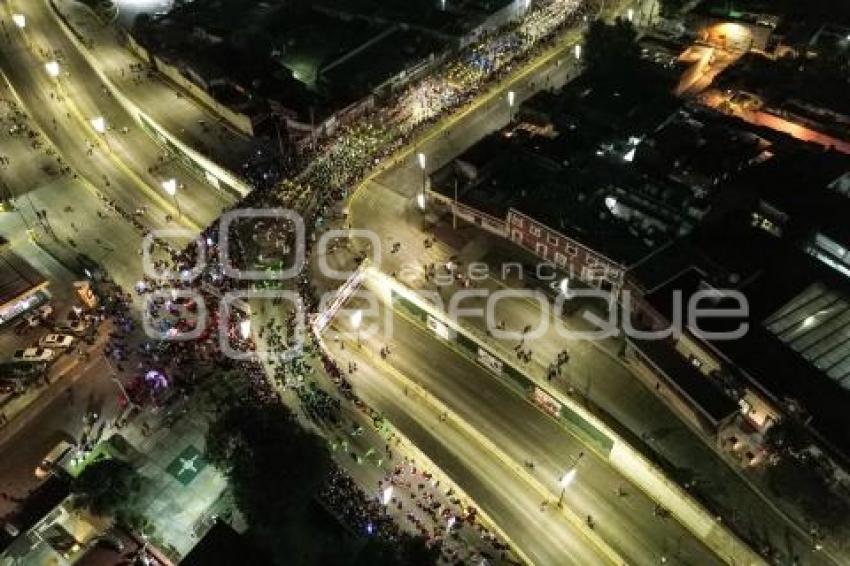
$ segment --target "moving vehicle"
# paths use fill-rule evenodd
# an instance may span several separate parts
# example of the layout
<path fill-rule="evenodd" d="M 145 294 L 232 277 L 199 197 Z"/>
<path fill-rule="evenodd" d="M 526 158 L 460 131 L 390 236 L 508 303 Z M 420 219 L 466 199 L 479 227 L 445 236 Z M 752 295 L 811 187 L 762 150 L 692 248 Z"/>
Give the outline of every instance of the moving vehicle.
<path fill-rule="evenodd" d="M 35 468 L 34 475 L 40 479 L 46 478 L 60 463 L 62 459 L 74 450 L 76 446 L 65 440 L 61 440 L 46 454 L 39 465 Z"/>
<path fill-rule="evenodd" d="M 67 334 L 57 334 L 49 334 L 43 337 L 39 341 L 39 346 L 50 348 L 68 348 L 72 346 L 75 341 L 75 337 Z"/>
<path fill-rule="evenodd" d="M 17 350 L 13 356 L 13 361 L 30 362 L 48 362 L 54 359 L 55 355 L 55 351 L 49 348 L 44 348 L 32 347 L 27 349 Z"/>

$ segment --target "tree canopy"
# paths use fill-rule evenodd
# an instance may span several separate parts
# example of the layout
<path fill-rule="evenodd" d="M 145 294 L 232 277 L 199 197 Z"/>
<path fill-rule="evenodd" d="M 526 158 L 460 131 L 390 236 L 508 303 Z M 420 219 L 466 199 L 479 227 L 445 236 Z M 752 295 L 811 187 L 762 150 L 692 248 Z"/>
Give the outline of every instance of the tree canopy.
<path fill-rule="evenodd" d="M 232 398 L 220 409 L 207 434 L 207 458 L 227 476 L 237 506 L 249 524 L 254 538 L 272 554 L 278 563 L 290 565 L 317 563 L 318 557 L 338 550 L 343 543 L 332 529 L 325 529 L 317 511 L 315 496 L 326 484 L 333 465 L 324 440 L 301 427 L 286 407 L 275 403 L 263 402 L 251 394 Z"/>
<path fill-rule="evenodd" d="M 660 0 L 660 10 L 662 15 L 666 17 L 671 17 L 675 16 L 680 12 L 687 2 L 687 0 Z"/>
<path fill-rule="evenodd" d="M 439 557 L 439 547 L 428 547 L 424 538 L 403 534 L 398 541 L 392 543 L 378 539 L 370 539 L 357 555 L 353 566 L 431 566 L 436 563 Z"/>
<path fill-rule="evenodd" d="M 303 429 L 283 406 L 266 404 L 240 403 L 227 408 L 211 426 L 207 438 L 207 451 L 209 459 L 229 477 L 237 504 L 249 523 L 259 525 L 279 524 L 299 515 L 327 480 L 332 464 L 325 444 L 319 437 Z"/>
<path fill-rule="evenodd" d="M 119 516 L 131 512 L 141 487 L 142 478 L 130 463 L 116 458 L 105 458 L 97 461 L 87 466 L 73 482 L 71 488 L 74 504 L 79 507 L 85 508 L 94 514 L 108 516 Z"/>
<path fill-rule="evenodd" d="M 609 24 L 601 20 L 596 20 L 590 24 L 585 33 L 583 53 L 589 72 L 611 83 L 626 83 L 632 80 L 641 65 L 640 48 L 637 42 L 637 31 L 630 22 L 622 18 L 618 18 L 614 23 Z"/>

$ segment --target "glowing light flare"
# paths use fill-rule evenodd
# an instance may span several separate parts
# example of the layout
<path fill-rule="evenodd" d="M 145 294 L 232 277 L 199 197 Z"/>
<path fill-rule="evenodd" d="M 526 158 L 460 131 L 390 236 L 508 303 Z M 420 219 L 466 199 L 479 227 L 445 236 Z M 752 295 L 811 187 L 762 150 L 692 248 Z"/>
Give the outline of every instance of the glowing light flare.
<path fill-rule="evenodd" d="M 563 475 L 559 482 L 559 486 L 564 489 L 570 486 L 574 481 L 576 477 L 577 473 L 576 468 L 572 468 Z"/>
<path fill-rule="evenodd" d="M 97 133 L 102 134 L 106 133 L 106 121 L 101 115 L 92 119 L 91 120 L 91 124 L 93 128 Z"/>
<path fill-rule="evenodd" d="M 383 489 L 381 496 L 381 501 L 383 505 L 388 505 L 391 500 L 393 492 L 393 487 L 391 485 Z"/>
<path fill-rule="evenodd" d="M 50 61 L 45 64 L 45 68 L 49 76 L 53 78 L 57 78 L 60 74 L 61 71 L 58 62 L 54 61 Z"/>
<path fill-rule="evenodd" d="M 350 319 L 351 325 L 354 329 L 358 329 L 361 325 L 363 316 L 361 310 L 357 310 L 351 315 Z"/>
<path fill-rule="evenodd" d="M 163 181 L 161 185 L 164 191 L 171 196 L 176 195 L 177 189 L 177 183 L 175 179 L 172 178 L 165 181 Z"/>
<path fill-rule="evenodd" d="M 251 322 L 249 319 L 245 319 L 240 322 L 239 328 L 242 339 L 249 339 L 251 332 Z"/>

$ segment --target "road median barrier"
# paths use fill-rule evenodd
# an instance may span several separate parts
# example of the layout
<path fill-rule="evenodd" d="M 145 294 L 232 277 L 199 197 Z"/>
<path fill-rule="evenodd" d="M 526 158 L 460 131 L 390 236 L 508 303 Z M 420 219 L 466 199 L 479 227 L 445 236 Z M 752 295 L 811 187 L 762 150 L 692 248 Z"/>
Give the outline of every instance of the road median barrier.
<path fill-rule="evenodd" d="M 52 14 L 63 31 L 102 82 L 115 97 L 118 102 L 139 125 L 147 133 L 161 146 L 178 158 L 185 167 L 204 182 L 219 191 L 224 191 L 237 198 L 241 198 L 248 195 L 253 189 L 248 183 L 188 146 L 143 111 L 118 88 L 100 67 L 94 55 L 60 9 L 54 0 L 44 0 L 48 5 L 48 11 Z"/>
<path fill-rule="evenodd" d="M 767 563 L 758 554 L 684 489 L 665 475 L 663 471 L 598 418 L 571 398 L 556 389 L 537 382 L 515 365 L 513 361 L 482 341 L 470 330 L 451 318 L 421 295 L 373 267 L 365 269 L 364 286 L 373 292 L 385 304 L 406 314 L 430 329 L 444 341 L 447 337 L 454 347 L 489 370 L 518 393 L 528 398 L 542 411 L 555 418 L 584 442 L 586 446 L 605 458 L 612 467 L 670 513 L 678 521 L 722 560 L 731 565 L 762 565 Z M 434 328 L 445 329 L 439 334 Z"/>

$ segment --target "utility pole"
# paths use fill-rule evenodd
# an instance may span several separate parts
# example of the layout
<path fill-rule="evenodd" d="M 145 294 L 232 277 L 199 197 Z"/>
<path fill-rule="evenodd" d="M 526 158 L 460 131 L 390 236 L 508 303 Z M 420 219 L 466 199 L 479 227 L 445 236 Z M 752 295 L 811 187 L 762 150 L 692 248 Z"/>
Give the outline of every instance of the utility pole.
<path fill-rule="evenodd" d="M 453 218 L 453 230 L 457 230 L 457 218 L 458 196 L 458 182 L 456 177 L 454 180 L 454 195 Z"/>

